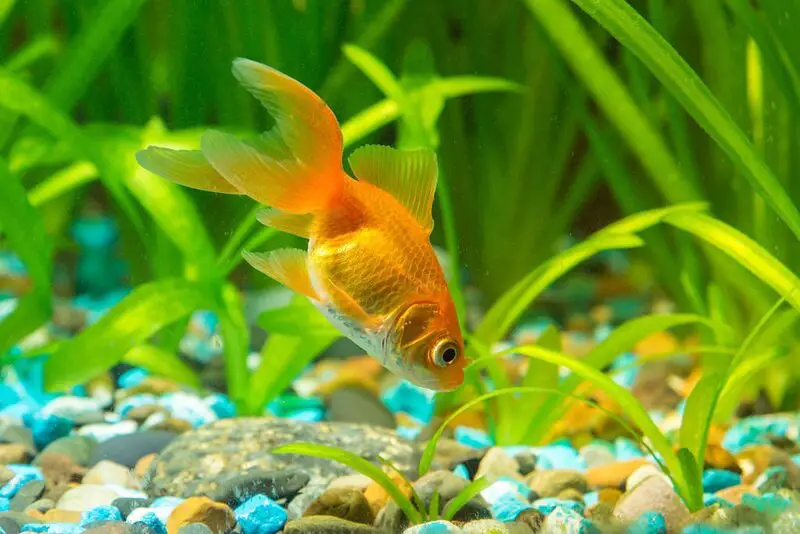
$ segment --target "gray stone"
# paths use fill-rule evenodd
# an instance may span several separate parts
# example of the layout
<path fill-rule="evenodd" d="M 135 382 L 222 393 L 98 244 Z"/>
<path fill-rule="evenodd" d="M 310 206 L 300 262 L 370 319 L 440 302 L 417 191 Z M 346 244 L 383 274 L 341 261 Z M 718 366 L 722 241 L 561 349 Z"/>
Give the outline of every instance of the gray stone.
<path fill-rule="evenodd" d="M 458 476 L 448 471 L 433 471 L 426 474 L 414 483 L 413 486 L 425 506 L 426 511 L 430 508 L 434 492 L 439 493 L 439 513 L 441 513 L 450 501 L 458 495 L 461 490 L 467 486 L 469 482 Z M 410 526 L 407 518 L 394 501 L 390 500 L 379 513 L 376 519 L 375 526 L 382 530 L 390 532 L 401 532 Z M 452 519 L 456 521 L 466 522 L 482 519 L 488 519 L 492 517 L 489 505 L 481 496 L 476 496 L 459 509 Z"/>
<path fill-rule="evenodd" d="M 209 527 L 204 524 L 200 523 L 194 523 L 179 528 L 178 534 L 213 534 L 213 531 Z"/>
<path fill-rule="evenodd" d="M 397 425 L 394 414 L 371 392 L 364 388 L 356 386 L 344 386 L 333 391 L 326 399 L 326 416 L 328 421 L 341 422 L 361 423 L 374 426 L 395 429 Z"/>
<path fill-rule="evenodd" d="M 5 443 L 16 443 L 24 445 L 29 449 L 33 450 L 35 447 L 31 430 L 27 428 L 10 422 L 4 419 L 0 419 L 0 444 Z"/>
<path fill-rule="evenodd" d="M 45 513 L 51 509 L 55 508 L 55 503 L 52 499 L 42 498 L 35 501 L 28 506 L 25 511 L 35 510 L 41 513 Z"/>
<path fill-rule="evenodd" d="M 139 498 L 121 497 L 113 500 L 111 504 L 119 510 L 122 515 L 123 519 L 127 519 L 128 515 L 136 508 L 143 508 L 149 506 L 151 500 Z"/>
<path fill-rule="evenodd" d="M 374 518 L 374 513 L 364 494 L 360 490 L 349 488 L 341 488 L 339 489 L 328 489 L 310 504 L 304 512 L 304 516 L 333 516 L 359 523 L 372 525 Z"/>
<path fill-rule="evenodd" d="M 530 488 L 534 491 L 541 497 L 557 497 L 563 490 L 571 488 L 583 493 L 587 492 L 587 481 L 581 472 L 561 469 L 552 469 L 554 470 L 535 471 L 529 475 L 527 482 Z"/>
<path fill-rule="evenodd" d="M 234 508 L 252 496 L 258 494 L 263 494 L 274 500 L 286 499 L 291 501 L 306 485 L 310 479 L 309 475 L 297 469 L 289 469 L 281 471 L 266 471 L 255 469 L 241 474 L 236 474 L 219 483 L 207 496 L 216 502 L 223 502 Z"/>
<path fill-rule="evenodd" d="M 9 481 L 14 478 L 15 474 L 12 470 L 6 467 L 7 466 L 0 465 L 0 486 L 5 485 Z"/>
<path fill-rule="evenodd" d="M 96 521 L 85 525 L 86 529 L 82 532 L 85 534 L 154 534 L 153 530 L 145 525 L 140 523 L 132 525 L 121 521 Z"/>
<path fill-rule="evenodd" d="M 4 519 L 10 520 L 14 522 L 21 527 L 26 524 L 41 524 L 42 521 L 27 515 L 21 512 L 10 511 L 8 512 L 0 512 L 0 522 Z"/>
<path fill-rule="evenodd" d="M 299 442 L 311 442 L 345 449 L 379 465 L 378 456 L 382 456 L 410 475 L 415 468 L 420 454 L 419 446 L 410 442 L 388 429 L 349 423 L 310 423 L 265 417 L 261 418 L 238 418 L 221 420 L 186 433 L 177 438 L 162 451 L 151 465 L 145 491 L 152 496 L 174 495 L 186 497 L 194 495 L 211 496 L 232 479 L 250 471 L 275 472 L 289 469 L 302 471 L 313 480 L 324 481 L 325 486 L 335 477 L 354 473 L 351 469 L 334 461 L 299 455 L 273 455 L 270 451 L 277 446 Z"/>
<path fill-rule="evenodd" d="M 39 497 L 43 494 L 45 487 L 45 482 L 40 480 L 32 480 L 24 485 L 19 489 L 10 502 L 10 509 L 13 511 L 23 512 L 27 507 L 39 499 Z"/>
<path fill-rule="evenodd" d="M 285 534 L 370 534 L 381 533 L 384 532 L 370 526 L 352 522 L 337 517 L 327 516 L 312 516 L 290 521 L 285 525 L 283 532 Z"/>
<path fill-rule="evenodd" d="M 109 460 L 129 468 L 135 467 L 137 461 L 143 457 L 153 453 L 158 453 L 174 440 L 177 434 L 165 431 L 152 430 L 154 431 L 141 431 L 115 436 L 100 443 L 94 450 L 89 460 L 89 466 L 94 465 L 103 460 Z"/>
<path fill-rule="evenodd" d="M 6 534 L 19 534 L 20 530 L 20 526 L 13 520 L 4 516 L 3 518 L 0 518 L 0 532 L 4 532 Z"/>
<path fill-rule="evenodd" d="M 534 471 L 536 467 L 537 457 L 531 452 L 521 452 L 513 457 L 517 462 L 519 466 L 519 471 L 521 475 L 525 476 Z"/>
<path fill-rule="evenodd" d="M 56 440 L 47 446 L 41 453 L 51 452 L 63 454 L 70 457 L 79 465 L 84 466 L 88 466 L 92 452 L 97 445 L 97 441 L 92 438 L 87 436 L 71 435 Z M 34 465 L 38 465 L 38 458 L 33 461 Z"/>

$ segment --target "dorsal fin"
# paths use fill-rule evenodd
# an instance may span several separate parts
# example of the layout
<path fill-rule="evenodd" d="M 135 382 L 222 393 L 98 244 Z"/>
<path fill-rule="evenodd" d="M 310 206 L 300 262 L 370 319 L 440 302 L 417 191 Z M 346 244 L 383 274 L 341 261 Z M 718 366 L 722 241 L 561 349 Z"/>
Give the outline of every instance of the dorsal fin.
<path fill-rule="evenodd" d="M 285 248 L 287 249 L 279 249 L 264 253 L 255 253 L 247 251 L 242 252 L 243 258 L 253 267 L 290 289 L 318 301 L 319 297 L 314 289 L 309 276 L 307 265 L 307 253 L 299 249 Z"/>
<path fill-rule="evenodd" d="M 400 202 L 429 234 L 433 229 L 432 207 L 436 186 L 438 170 L 435 152 L 425 149 L 402 151 L 386 146 L 368 145 L 355 150 L 349 158 L 351 168 L 358 179 L 372 184 L 389 193 Z"/>
<path fill-rule="evenodd" d="M 257 218 L 263 225 L 304 238 L 309 238 L 310 228 L 314 216 L 310 214 L 297 214 L 287 213 L 280 210 L 269 208 L 261 209 L 257 214 Z"/>

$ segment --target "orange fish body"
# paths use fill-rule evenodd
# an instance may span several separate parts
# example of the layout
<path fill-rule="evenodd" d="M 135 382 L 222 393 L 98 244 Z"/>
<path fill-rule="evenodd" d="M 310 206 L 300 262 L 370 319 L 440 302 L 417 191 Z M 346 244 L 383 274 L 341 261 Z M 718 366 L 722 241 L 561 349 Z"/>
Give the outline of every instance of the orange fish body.
<path fill-rule="evenodd" d="M 248 263 L 291 289 L 308 297 L 342 332 L 391 371 L 424 388 L 449 391 L 462 384 L 465 361 L 463 343 L 455 309 L 441 268 L 428 238 L 433 226 L 431 212 L 437 172 L 435 153 L 427 150 L 401 151 L 381 146 L 359 147 L 348 159 L 356 180 L 342 170 L 342 136 L 333 112 L 310 89 L 273 69 L 248 60 L 239 59 L 234 62 L 234 75 L 276 118 L 276 126 L 255 140 L 243 141 L 215 130 L 204 134 L 199 152 L 150 147 L 136 156 L 142 167 L 188 187 L 231 194 L 243 194 L 272 207 L 259 213 L 262 224 L 309 239 L 308 250 L 282 249 L 265 253 L 243 252 Z"/>

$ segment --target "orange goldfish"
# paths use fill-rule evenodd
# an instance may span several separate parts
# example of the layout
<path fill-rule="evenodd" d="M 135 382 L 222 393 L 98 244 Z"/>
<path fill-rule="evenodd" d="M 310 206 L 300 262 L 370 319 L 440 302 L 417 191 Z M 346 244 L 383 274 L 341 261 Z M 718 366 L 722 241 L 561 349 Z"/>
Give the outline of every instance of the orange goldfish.
<path fill-rule="evenodd" d="M 345 172 L 342 165 L 343 147 L 342 134 L 334 113 L 313 91 L 291 78 L 267 66 L 241 58 L 233 62 L 233 74 L 246 90 L 256 97 L 275 119 L 275 126 L 255 139 L 245 141 L 218 131 L 208 131 L 202 137 L 200 150 L 176 150 L 151 146 L 136 155 L 140 165 L 151 172 L 191 188 L 227 194 L 244 194 L 269 207 L 257 216 L 262 224 L 308 239 L 308 250 L 280 249 L 265 253 L 242 252 L 249 264 L 285 286 L 309 298 L 340 331 L 393 372 L 422 387 L 435 390 L 453 390 L 463 382 L 464 346 L 455 308 L 429 237 L 433 226 L 432 207 L 438 173 L 435 153 L 423 149 L 403 151 L 384 146 L 363 146 L 352 153 L 349 160 L 355 179 Z"/>

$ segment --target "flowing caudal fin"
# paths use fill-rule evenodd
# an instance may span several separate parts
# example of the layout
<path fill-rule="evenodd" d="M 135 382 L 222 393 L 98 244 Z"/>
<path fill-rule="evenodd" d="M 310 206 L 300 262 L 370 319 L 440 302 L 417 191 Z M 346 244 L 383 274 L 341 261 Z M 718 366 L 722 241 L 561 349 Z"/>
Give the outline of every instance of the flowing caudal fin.
<path fill-rule="evenodd" d="M 213 191 L 245 194 L 260 202 L 290 214 L 312 213 L 324 208 L 342 189 L 346 176 L 342 169 L 342 135 L 335 115 L 315 93 L 299 82 L 267 66 L 241 58 L 233 62 L 233 73 L 242 86 L 260 101 L 275 120 L 275 126 L 256 140 L 247 142 L 232 135 L 213 130 L 205 133 L 201 141 L 201 151 L 181 155 L 177 171 L 161 173 L 155 169 L 172 155 L 157 148 L 141 152 L 138 157 L 142 165 L 156 173 L 188 186 Z M 192 174 L 190 164 L 194 164 L 197 177 Z"/>
<path fill-rule="evenodd" d="M 273 129 L 262 137 L 258 144 L 248 144 L 231 135 L 211 130 L 202 137 L 201 146 L 203 153 L 214 168 L 238 189 L 262 203 L 279 209 L 284 212 L 297 214 L 310 213 L 324 208 L 343 187 L 345 176 L 341 166 L 342 148 L 342 136 L 335 116 L 325 103 L 312 91 L 297 81 L 267 66 L 244 59 L 236 59 L 233 66 L 234 75 L 244 87 L 258 99 L 274 118 L 276 123 Z"/>

